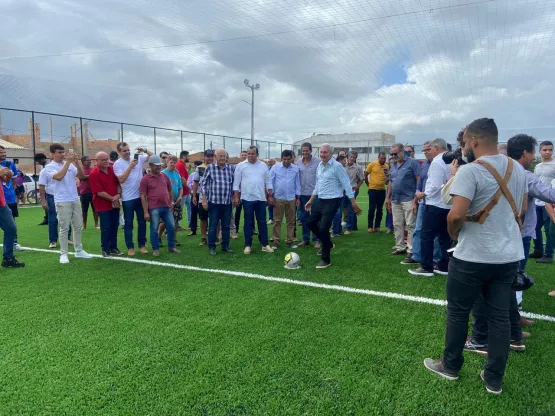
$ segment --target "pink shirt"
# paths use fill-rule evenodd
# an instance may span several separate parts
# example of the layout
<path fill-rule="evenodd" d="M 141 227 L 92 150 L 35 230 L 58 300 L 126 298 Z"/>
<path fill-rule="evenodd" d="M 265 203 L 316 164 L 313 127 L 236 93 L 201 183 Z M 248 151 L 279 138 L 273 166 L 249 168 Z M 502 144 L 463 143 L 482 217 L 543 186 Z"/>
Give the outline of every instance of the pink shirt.
<path fill-rule="evenodd" d="M 154 209 L 163 207 L 168 208 L 170 207 L 170 191 L 172 186 L 169 178 L 164 173 L 160 173 L 160 175 L 156 176 L 148 174 L 143 177 L 140 183 L 140 194 L 146 194 L 149 209 Z"/>

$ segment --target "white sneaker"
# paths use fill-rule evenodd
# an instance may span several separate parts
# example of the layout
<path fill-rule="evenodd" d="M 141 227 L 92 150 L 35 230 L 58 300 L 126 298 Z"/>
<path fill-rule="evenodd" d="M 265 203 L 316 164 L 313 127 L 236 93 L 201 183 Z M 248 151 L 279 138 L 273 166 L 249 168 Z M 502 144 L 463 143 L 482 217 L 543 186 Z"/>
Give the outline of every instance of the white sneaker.
<path fill-rule="evenodd" d="M 67 254 L 62 254 L 60 257 L 60 263 L 63 264 L 67 264 L 69 263 L 69 259 Z"/>
<path fill-rule="evenodd" d="M 14 243 L 13 249 L 16 251 L 25 251 L 19 243 Z"/>
<path fill-rule="evenodd" d="M 268 245 L 264 247 L 263 246 L 262 251 L 269 253 L 273 253 L 275 251 Z"/>
<path fill-rule="evenodd" d="M 244 249 L 244 254 L 250 254 L 251 252 L 251 247 L 247 246 Z"/>
<path fill-rule="evenodd" d="M 267 225 L 272 225 L 274 223 L 273 220 L 268 220 L 267 223 Z"/>
<path fill-rule="evenodd" d="M 92 258 L 92 256 L 83 250 L 82 250 L 75 252 L 75 257 L 78 258 L 86 258 L 84 259 Z"/>

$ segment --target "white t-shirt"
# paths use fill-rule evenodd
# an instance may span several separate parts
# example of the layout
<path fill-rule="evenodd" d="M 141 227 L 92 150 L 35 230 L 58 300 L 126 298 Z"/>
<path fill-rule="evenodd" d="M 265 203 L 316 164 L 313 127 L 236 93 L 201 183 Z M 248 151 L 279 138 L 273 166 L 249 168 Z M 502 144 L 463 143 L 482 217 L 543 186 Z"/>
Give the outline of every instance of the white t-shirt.
<path fill-rule="evenodd" d="M 266 189 L 273 189 L 273 186 L 269 170 L 263 162 L 258 160 L 253 164 L 245 161 L 238 164 L 235 169 L 234 175 L 233 190 L 241 192 L 241 199 L 248 201 L 265 201 L 266 197 L 265 193 Z"/>
<path fill-rule="evenodd" d="M 139 189 L 141 180 L 143 176 L 143 166 L 149 156 L 144 154 L 139 156 L 138 163 L 129 175 L 125 182 L 121 183 L 122 193 L 122 201 L 127 201 L 140 198 L 140 194 Z M 131 157 L 129 161 L 120 158 L 113 165 L 114 172 L 116 176 L 120 176 L 124 174 L 133 159 Z"/>
<path fill-rule="evenodd" d="M 46 194 L 54 195 L 55 193 L 55 180 L 48 176 L 46 169 L 43 168 L 40 173 L 39 176 L 38 185 L 42 185 L 45 186 L 45 190 Z"/>
<path fill-rule="evenodd" d="M 68 169 L 66 174 L 62 180 L 57 180 L 53 179 L 53 176 L 62 169 L 66 162 L 58 163 L 53 161 L 46 165 L 44 170 L 54 185 L 54 190 L 53 194 L 55 203 L 71 202 L 79 200 L 75 178 L 77 177 L 77 169 L 74 164 L 71 164 Z"/>
<path fill-rule="evenodd" d="M 465 222 L 460 230 L 458 243 L 453 254 L 456 258 L 468 262 L 494 264 L 505 264 L 519 261 L 524 258 L 523 246 L 520 231 L 511 207 L 506 198 L 502 195 L 498 203 L 494 206 L 483 225 L 476 222 Z M 451 191 L 451 195 L 458 195 L 471 200 L 469 215 L 475 214 L 489 203 L 499 188 L 498 183 L 485 167 L 472 163 L 461 167 L 455 177 Z M 518 162 L 514 162 L 511 176 L 508 183 L 508 188 L 512 195 L 518 210 L 522 208 L 524 194 L 528 192 L 528 187 L 524 169 Z M 480 158 L 490 164 L 497 170 L 501 177 L 504 177 L 508 164 L 508 158 L 502 154 L 493 156 L 484 156 Z"/>
<path fill-rule="evenodd" d="M 555 181 L 555 159 L 551 161 L 539 163 L 534 170 L 534 174 L 536 174 L 544 184 L 549 186 L 554 179 Z M 540 206 L 545 206 L 545 202 L 535 198 L 535 205 Z"/>

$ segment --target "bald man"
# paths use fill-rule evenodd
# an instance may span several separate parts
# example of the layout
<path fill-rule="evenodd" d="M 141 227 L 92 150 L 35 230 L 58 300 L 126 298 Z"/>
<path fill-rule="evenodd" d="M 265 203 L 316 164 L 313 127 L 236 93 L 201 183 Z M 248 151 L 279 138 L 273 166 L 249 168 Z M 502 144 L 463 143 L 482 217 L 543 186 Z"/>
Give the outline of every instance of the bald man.
<path fill-rule="evenodd" d="M 121 203 L 121 186 L 114 172 L 113 167 L 109 165 L 109 155 L 104 152 L 99 152 L 96 156 L 97 166 L 90 173 L 89 178 L 93 199 L 94 210 L 98 213 L 100 221 L 102 255 L 105 257 L 124 254 L 117 248 L 117 236 L 119 221 L 119 215 Z"/>

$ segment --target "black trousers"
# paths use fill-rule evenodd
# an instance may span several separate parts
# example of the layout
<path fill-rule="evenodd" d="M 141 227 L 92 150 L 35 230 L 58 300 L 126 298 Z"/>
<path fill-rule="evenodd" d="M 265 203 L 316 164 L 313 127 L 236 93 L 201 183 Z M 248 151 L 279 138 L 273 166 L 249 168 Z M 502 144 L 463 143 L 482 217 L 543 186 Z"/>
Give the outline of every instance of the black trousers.
<path fill-rule="evenodd" d="M 447 251 L 451 246 L 452 242 L 447 230 L 447 216 L 450 210 L 440 208 L 430 205 L 425 205 L 421 233 L 421 267 L 428 272 L 433 272 L 434 242 L 437 235 L 441 250 L 441 257 L 438 266 L 439 270 L 447 272 L 449 261 Z"/>
<path fill-rule="evenodd" d="M 311 213 L 307 225 L 311 232 L 321 241 L 322 249 L 322 260 L 330 263 L 331 261 L 330 255 L 332 244 L 329 231 L 334 217 L 338 210 L 341 204 L 342 198 L 324 199 L 318 198 L 312 207 Z"/>
<path fill-rule="evenodd" d="M 458 374 L 464 362 L 463 351 L 468 332 L 468 321 L 471 310 L 480 294 L 482 293 L 486 307 L 488 324 L 488 361 L 485 367 L 485 378 L 495 386 L 501 386 L 509 353 L 510 337 L 509 310 L 512 291 L 511 287 L 514 276 L 518 269 L 519 262 L 504 264 L 483 264 L 464 261 L 453 257 L 449 263 L 449 273 L 447 281 L 447 295 L 448 309 L 443 364 L 450 371 Z"/>
<path fill-rule="evenodd" d="M 198 193 L 197 195 L 197 204 L 194 204 L 191 198 L 191 220 L 189 225 L 190 227 L 191 232 L 196 232 L 198 227 L 198 204 L 199 202 L 198 197 Z"/>
<path fill-rule="evenodd" d="M 383 206 L 385 201 L 386 195 L 386 190 L 368 190 L 369 200 L 368 223 L 368 228 L 380 228 L 381 223 L 383 215 Z"/>
<path fill-rule="evenodd" d="M 101 245 L 102 251 L 109 252 L 118 249 L 117 244 L 117 237 L 119 222 L 119 217 L 120 209 L 116 208 L 108 211 L 104 211 L 97 213 L 99 214 L 101 234 Z"/>
<path fill-rule="evenodd" d="M 488 344 L 488 322 L 487 307 L 481 292 L 472 309 L 473 320 L 472 335 L 473 340 L 480 344 Z M 520 316 L 517 299 L 515 290 L 511 294 L 509 313 L 511 342 L 517 342 L 522 340 L 522 329 L 520 323 Z"/>

